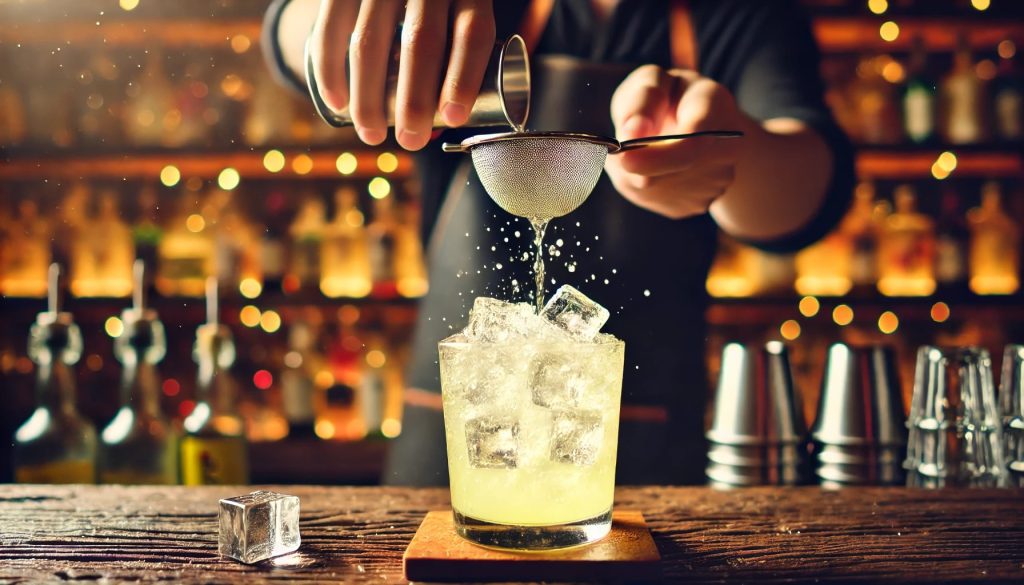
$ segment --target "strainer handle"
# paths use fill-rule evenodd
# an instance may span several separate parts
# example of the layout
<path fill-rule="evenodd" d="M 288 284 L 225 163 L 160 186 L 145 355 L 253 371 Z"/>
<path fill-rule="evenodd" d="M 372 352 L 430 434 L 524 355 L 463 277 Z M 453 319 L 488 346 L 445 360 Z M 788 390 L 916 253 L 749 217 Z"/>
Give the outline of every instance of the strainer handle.
<path fill-rule="evenodd" d="M 640 148 L 663 141 L 678 140 L 700 137 L 706 137 L 729 138 L 741 137 L 745 134 L 741 131 L 723 130 L 709 130 L 682 134 L 666 135 L 644 137 L 620 142 L 617 150 L 609 150 L 609 154 L 613 154 L 629 150 Z"/>

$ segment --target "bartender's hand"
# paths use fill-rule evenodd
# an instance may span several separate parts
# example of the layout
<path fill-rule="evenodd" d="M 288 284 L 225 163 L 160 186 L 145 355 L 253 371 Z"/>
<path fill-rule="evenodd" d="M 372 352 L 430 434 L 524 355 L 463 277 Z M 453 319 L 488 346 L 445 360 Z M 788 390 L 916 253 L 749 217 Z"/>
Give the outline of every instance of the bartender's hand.
<path fill-rule="evenodd" d="M 734 139 L 695 138 L 663 144 L 658 144 L 609 156 L 604 167 L 616 188 L 626 199 L 641 207 L 674 220 L 708 212 L 710 205 L 732 185 L 743 141 Z M 732 95 L 725 87 L 692 71 L 663 69 L 654 65 L 644 65 L 633 71 L 618 87 L 611 101 L 611 113 L 618 140 L 665 134 L 680 134 L 703 130 L 744 130 L 748 122 L 738 108 Z"/>
<path fill-rule="evenodd" d="M 434 113 L 440 111 L 447 126 L 457 126 L 466 122 L 479 90 L 495 38 L 495 25 L 491 0 L 322 0 L 310 41 L 315 75 L 325 102 L 333 109 L 339 110 L 349 105 L 356 132 L 364 143 L 378 145 L 385 139 L 388 126 L 385 113 L 385 81 L 396 27 L 403 21 L 399 75 L 396 97 L 396 139 L 403 148 L 416 151 L 426 145 L 430 137 Z M 450 54 L 445 51 L 450 20 L 453 34 Z M 347 79 L 345 63 L 348 57 L 352 79 Z M 440 83 L 442 71 L 447 71 Z"/>

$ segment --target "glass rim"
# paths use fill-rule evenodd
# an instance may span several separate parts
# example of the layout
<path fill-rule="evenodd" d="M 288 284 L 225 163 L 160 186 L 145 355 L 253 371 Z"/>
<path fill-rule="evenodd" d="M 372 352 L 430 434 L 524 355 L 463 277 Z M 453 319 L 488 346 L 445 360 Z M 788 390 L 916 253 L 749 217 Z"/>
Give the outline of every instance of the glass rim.
<path fill-rule="evenodd" d="M 555 347 L 559 348 L 586 347 L 590 348 L 599 347 L 607 347 L 611 348 L 624 347 L 625 341 L 609 336 L 610 340 L 594 341 L 581 341 L 573 339 L 561 340 L 539 340 L 535 341 L 518 339 L 501 342 L 492 342 L 461 340 L 454 340 L 450 337 L 438 342 L 438 348 L 449 347 L 459 349 L 475 347 L 484 348 L 494 348 L 509 347 L 519 349 L 526 347 Z"/>

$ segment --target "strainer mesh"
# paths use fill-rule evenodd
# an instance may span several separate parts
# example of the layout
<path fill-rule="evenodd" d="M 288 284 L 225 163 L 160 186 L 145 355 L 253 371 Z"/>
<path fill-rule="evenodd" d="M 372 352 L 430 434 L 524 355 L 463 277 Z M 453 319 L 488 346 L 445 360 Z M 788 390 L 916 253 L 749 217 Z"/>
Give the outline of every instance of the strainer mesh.
<path fill-rule="evenodd" d="M 581 205 L 593 190 L 600 176 L 608 152 L 607 146 L 580 140 L 546 137 L 537 137 L 491 142 L 478 145 L 471 149 L 473 164 L 487 193 L 504 210 L 520 217 L 548 219 L 568 214 Z"/>

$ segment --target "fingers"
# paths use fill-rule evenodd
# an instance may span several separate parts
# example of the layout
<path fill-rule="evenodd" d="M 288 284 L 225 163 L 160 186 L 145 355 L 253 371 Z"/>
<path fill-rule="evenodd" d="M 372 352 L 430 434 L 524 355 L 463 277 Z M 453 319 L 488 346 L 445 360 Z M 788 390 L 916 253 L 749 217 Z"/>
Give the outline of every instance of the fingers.
<path fill-rule="evenodd" d="M 359 0 L 322 0 L 319 12 L 310 37 L 310 48 L 315 78 L 322 98 L 331 109 L 339 112 L 348 105 L 349 89 L 345 69 L 349 37 L 352 32 L 359 9 Z"/>
<path fill-rule="evenodd" d="M 495 24 L 491 0 L 455 0 L 453 6 L 452 48 L 438 106 L 445 124 L 451 126 L 461 125 L 468 120 L 471 108 L 478 95 L 495 40 Z"/>
<path fill-rule="evenodd" d="M 408 0 L 403 28 L 399 75 L 396 96 L 396 139 L 403 148 L 410 150 L 419 150 L 429 141 L 434 113 L 437 107 L 437 99 L 446 40 L 449 0 Z"/>
<path fill-rule="evenodd" d="M 734 180 L 735 166 L 727 164 L 720 164 L 703 168 L 699 173 L 692 170 L 654 177 L 611 172 L 609 174 L 616 189 L 628 200 L 640 207 L 672 219 L 678 219 L 707 212 L 711 204 L 725 192 Z"/>
<path fill-rule="evenodd" d="M 733 139 L 706 136 L 654 144 L 641 148 L 624 152 L 613 156 L 624 171 L 636 174 L 654 177 L 684 170 L 695 164 L 714 164 L 721 161 L 731 160 L 734 156 L 738 142 Z"/>
<path fill-rule="evenodd" d="M 350 113 L 356 131 L 362 141 L 372 145 L 380 144 L 386 137 L 388 125 L 386 114 L 386 82 L 391 50 L 402 6 L 400 0 L 365 0 L 359 10 L 349 44 L 352 94 Z"/>
<path fill-rule="evenodd" d="M 654 134 L 661 120 L 669 113 L 673 79 L 661 68 L 654 65 L 644 65 L 631 72 L 618 87 L 613 95 L 611 103 L 611 114 L 617 137 L 621 140 L 626 140 Z"/>

